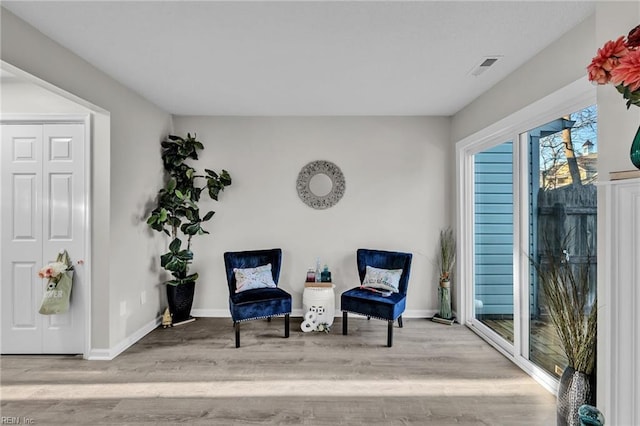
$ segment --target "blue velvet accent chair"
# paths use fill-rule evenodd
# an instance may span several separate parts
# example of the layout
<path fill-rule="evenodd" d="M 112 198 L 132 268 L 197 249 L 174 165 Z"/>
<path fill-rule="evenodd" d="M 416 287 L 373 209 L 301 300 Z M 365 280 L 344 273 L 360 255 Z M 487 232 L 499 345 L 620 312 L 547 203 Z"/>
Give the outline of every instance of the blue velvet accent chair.
<path fill-rule="evenodd" d="M 271 317 L 285 315 L 285 338 L 289 338 L 290 330 L 290 316 L 292 304 L 292 298 L 290 294 L 279 288 L 257 288 L 236 293 L 236 282 L 234 268 L 253 268 L 271 263 L 273 280 L 277 287 L 281 268 L 282 250 L 278 248 L 274 249 L 233 252 L 224 252 L 224 259 L 229 290 L 229 305 L 235 331 L 235 345 L 237 349 L 240 345 L 240 322 L 256 319 L 266 318 L 271 322 Z"/>
<path fill-rule="evenodd" d="M 405 309 L 407 289 L 409 280 L 412 257 L 412 253 L 407 253 L 365 249 L 358 249 L 356 259 L 360 282 L 364 281 L 367 265 L 373 267 L 381 269 L 402 269 L 398 287 L 399 292 L 386 296 L 358 287 L 345 291 L 341 296 L 341 309 L 343 313 L 343 335 L 348 335 L 348 312 L 359 314 L 372 318 L 386 320 L 388 324 L 387 341 L 387 346 L 391 348 L 393 341 L 393 326 L 396 319 L 400 328 L 403 328 L 402 315 Z"/>

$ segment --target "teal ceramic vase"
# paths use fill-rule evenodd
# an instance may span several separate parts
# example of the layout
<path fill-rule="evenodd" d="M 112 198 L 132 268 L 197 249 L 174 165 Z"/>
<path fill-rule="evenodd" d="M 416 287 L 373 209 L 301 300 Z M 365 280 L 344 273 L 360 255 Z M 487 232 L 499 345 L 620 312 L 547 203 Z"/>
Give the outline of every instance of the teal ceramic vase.
<path fill-rule="evenodd" d="M 632 143 L 630 153 L 630 157 L 631 161 L 636 168 L 640 169 L 640 126 L 636 133 Z"/>

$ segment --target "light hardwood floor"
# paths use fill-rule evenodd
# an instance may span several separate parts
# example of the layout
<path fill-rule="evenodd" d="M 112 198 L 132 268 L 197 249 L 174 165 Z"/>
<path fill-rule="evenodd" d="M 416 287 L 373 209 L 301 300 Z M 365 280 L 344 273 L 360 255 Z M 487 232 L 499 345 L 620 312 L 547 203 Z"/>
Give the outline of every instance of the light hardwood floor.
<path fill-rule="evenodd" d="M 530 324 L 531 329 L 530 344 L 530 360 L 537 365 L 543 368 L 550 374 L 555 376 L 559 379 L 562 372 L 568 363 L 566 356 L 563 351 L 558 335 L 550 321 L 533 320 Z M 506 319 L 496 320 L 486 320 L 481 321 L 509 342 L 513 343 L 513 320 Z"/>
<path fill-rule="evenodd" d="M 250 321 L 241 325 L 241 348 L 234 349 L 233 330 L 230 319 L 202 318 L 192 323 L 170 329 L 157 329 L 112 361 L 90 361 L 68 356 L 1 356 L 1 415 L 32 419 L 36 425 L 124 425 L 128 424 L 279 425 L 555 425 L 555 398 L 509 361 L 464 326 L 437 324 L 425 319 L 405 319 L 403 329 L 395 328 L 393 348 L 386 348 L 386 322 L 349 317 L 349 336 L 341 336 L 341 321 L 337 318 L 330 333 L 301 333 L 301 318 L 291 318 L 291 338 L 283 339 L 283 319 Z"/>

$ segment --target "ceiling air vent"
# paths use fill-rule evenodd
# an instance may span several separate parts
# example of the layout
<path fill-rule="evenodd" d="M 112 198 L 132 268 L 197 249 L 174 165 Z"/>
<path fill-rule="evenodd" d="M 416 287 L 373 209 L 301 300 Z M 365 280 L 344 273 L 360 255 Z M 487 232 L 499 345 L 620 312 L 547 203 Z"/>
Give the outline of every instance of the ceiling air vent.
<path fill-rule="evenodd" d="M 474 67 L 469 74 L 474 76 L 478 76 L 484 72 L 498 61 L 502 56 L 491 56 L 487 57 L 483 57 L 479 64 Z"/>

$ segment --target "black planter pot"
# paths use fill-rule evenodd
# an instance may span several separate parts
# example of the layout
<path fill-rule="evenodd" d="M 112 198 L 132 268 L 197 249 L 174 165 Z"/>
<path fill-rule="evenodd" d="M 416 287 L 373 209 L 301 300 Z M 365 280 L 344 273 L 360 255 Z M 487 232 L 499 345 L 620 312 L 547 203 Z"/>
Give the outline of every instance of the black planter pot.
<path fill-rule="evenodd" d="M 167 298 L 170 312 L 173 316 L 172 321 L 174 325 L 191 319 L 190 313 L 193 302 L 195 287 L 195 281 L 188 283 L 175 286 L 173 285 L 167 285 Z"/>
<path fill-rule="evenodd" d="M 557 400 L 557 426 L 581 426 L 578 413 L 578 409 L 584 404 L 595 405 L 595 389 L 596 391 L 594 376 L 577 371 L 571 367 L 567 367 L 564 371 L 560 379 Z"/>

